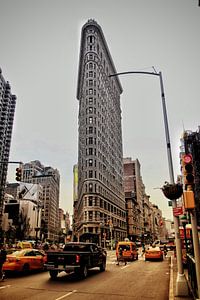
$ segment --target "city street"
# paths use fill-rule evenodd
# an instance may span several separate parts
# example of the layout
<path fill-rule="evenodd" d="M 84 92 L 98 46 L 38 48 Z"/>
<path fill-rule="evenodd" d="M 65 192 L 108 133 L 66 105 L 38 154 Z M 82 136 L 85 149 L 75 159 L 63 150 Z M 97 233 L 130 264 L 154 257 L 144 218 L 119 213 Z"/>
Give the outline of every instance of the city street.
<path fill-rule="evenodd" d="M 53 282 L 50 278 L 48 272 L 37 273 L 24 276 L 10 275 L 4 282 L 0 282 L 0 296 L 1 300 L 18 300 L 31 299 L 36 300 L 43 299 L 54 300 L 69 299 L 73 300 L 84 299 L 90 300 L 91 299 L 108 299 L 113 300 L 136 299 L 160 299 L 165 300 L 169 299 L 168 293 L 169 291 L 169 280 L 170 274 L 169 267 L 170 261 L 167 257 L 163 262 L 155 261 L 157 262 L 151 261 L 145 262 L 143 258 L 140 255 L 138 261 L 130 262 L 126 265 L 122 264 L 119 266 L 116 265 L 115 255 L 115 251 L 108 251 L 107 268 L 105 272 L 100 273 L 98 269 L 90 270 L 88 277 L 84 280 L 80 280 L 71 274 L 60 273 L 57 279 Z"/>

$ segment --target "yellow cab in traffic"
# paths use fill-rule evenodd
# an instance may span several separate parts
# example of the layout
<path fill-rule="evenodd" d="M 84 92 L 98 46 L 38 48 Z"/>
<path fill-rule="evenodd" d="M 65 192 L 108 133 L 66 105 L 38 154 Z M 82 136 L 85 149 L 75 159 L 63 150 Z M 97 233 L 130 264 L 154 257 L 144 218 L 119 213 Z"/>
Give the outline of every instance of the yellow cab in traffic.
<path fill-rule="evenodd" d="M 32 248 L 32 243 L 27 241 L 19 241 L 16 246 L 18 250 L 19 249 L 32 249 L 33 247 Z"/>
<path fill-rule="evenodd" d="M 145 250 L 145 261 L 150 260 L 158 260 L 163 261 L 163 251 L 158 247 L 154 245 L 155 246 L 150 247 L 149 246 L 147 250 Z"/>
<path fill-rule="evenodd" d="M 117 243 L 116 250 L 116 256 L 118 261 L 120 257 L 120 252 L 122 252 L 123 259 L 127 261 L 131 261 L 139 259 L 138 258 L 138 253 L 137 248 L 135 243 L 131 241 L 120 241 Z"/>
<path fill-rule="evenodd" d="M 47 257 L 46 253 L 42 250 L 34 249 L 29 248 L 31 249 L 26 249 L 18 250 L 12 253 L 13 254 L 8 254 L 6 260 L 3 265 L 3 271 L 8 272 L 13 272 L 15 271 L 27 273 L 30 271 L 35 270 L 43 270 L 45 269 L 44 264 L 46 263 Z"/>

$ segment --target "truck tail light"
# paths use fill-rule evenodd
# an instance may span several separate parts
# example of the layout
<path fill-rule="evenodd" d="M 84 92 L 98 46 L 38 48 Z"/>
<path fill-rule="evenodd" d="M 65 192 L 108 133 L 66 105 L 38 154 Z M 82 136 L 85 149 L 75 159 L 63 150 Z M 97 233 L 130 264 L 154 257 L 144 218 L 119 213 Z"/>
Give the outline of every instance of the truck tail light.
<path fill-rule="evenodd" d="M 78 255 L 76 255 L 76 263 L 79 263 L 80 261 L 80 256 Z"/>

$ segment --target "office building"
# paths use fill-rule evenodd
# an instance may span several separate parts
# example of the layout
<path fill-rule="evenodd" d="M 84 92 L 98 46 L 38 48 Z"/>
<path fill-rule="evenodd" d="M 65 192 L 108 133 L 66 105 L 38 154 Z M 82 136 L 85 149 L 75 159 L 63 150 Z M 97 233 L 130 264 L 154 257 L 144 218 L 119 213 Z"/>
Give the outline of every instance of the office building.
<path fill-rule="evenodd" d="M 112 244 L 117 240 L 123 240 L 126 236 L 126 224 L 125 201 L 123 186 L 123 160 L 122 141 L 121 118 L 120 96 L 122 89 L 118 77 L 109 77 L 109 74 L 117 73 L 102 30 L 96 21 L 90 19 L 82 28 L 78 77 L 77 98 L 79 100 L 78 139 L 78 197 L 74 208 L 76 212 L 73 226 L 76 227 L 76 231 L 77 239 L 92 241 L 100 244 L 107 243 Z"/>
<path fill-rule="evenodd" d="M 3 200 L 4 198 L 5 188 L 7 173 L 8 165 L 10 150 L 12 133 L 14 117 L 16 102 L 16 96 L 11 94 L 11 88 L 9 82 L 4 79 L 1 69 L 0 70 L 0 163 L 1 161 L 0 168 L 0 227 L 1 229 L 2 221 Z"/>
<path fill-rule="evenodd" d="M 51 167 L 50 166 L 46 167 L 41 164 L 38 160 L 25 163 L 22 167 L 22 181 L 28 183 L 39 184 L 42 186 L 43 192 L 41 204 L 42 208 L 41 227 L 40 234 L 46 239 L 52 241 L 58 240 L 59 226 L 59 202 L 60 180 L 60 176 L 58 170 Z"/>

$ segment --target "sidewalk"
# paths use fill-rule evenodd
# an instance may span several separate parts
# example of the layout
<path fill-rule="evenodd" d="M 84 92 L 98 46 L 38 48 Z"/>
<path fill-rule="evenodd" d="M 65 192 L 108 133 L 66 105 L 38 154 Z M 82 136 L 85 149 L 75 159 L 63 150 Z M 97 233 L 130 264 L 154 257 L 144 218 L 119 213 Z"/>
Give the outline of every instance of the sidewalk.
<path fill-rule="evenodd" d="M 187 296 L 176 296 L 176 289 L 177 271 L 177 261 L 175 257 L 173 256 L 171 257 L 171 261 L 170 270 L 171 268 L 170 275 L 170 281 L 169 296 L 169 300 L 194 300 L 193 296 L 190 291 L 189 286 L 188 287 L 189 295 Z M 186 279 L 187 280 L 188 280 L 187 271 L 188 270 L 184 270 L 185 275 Z"/>

